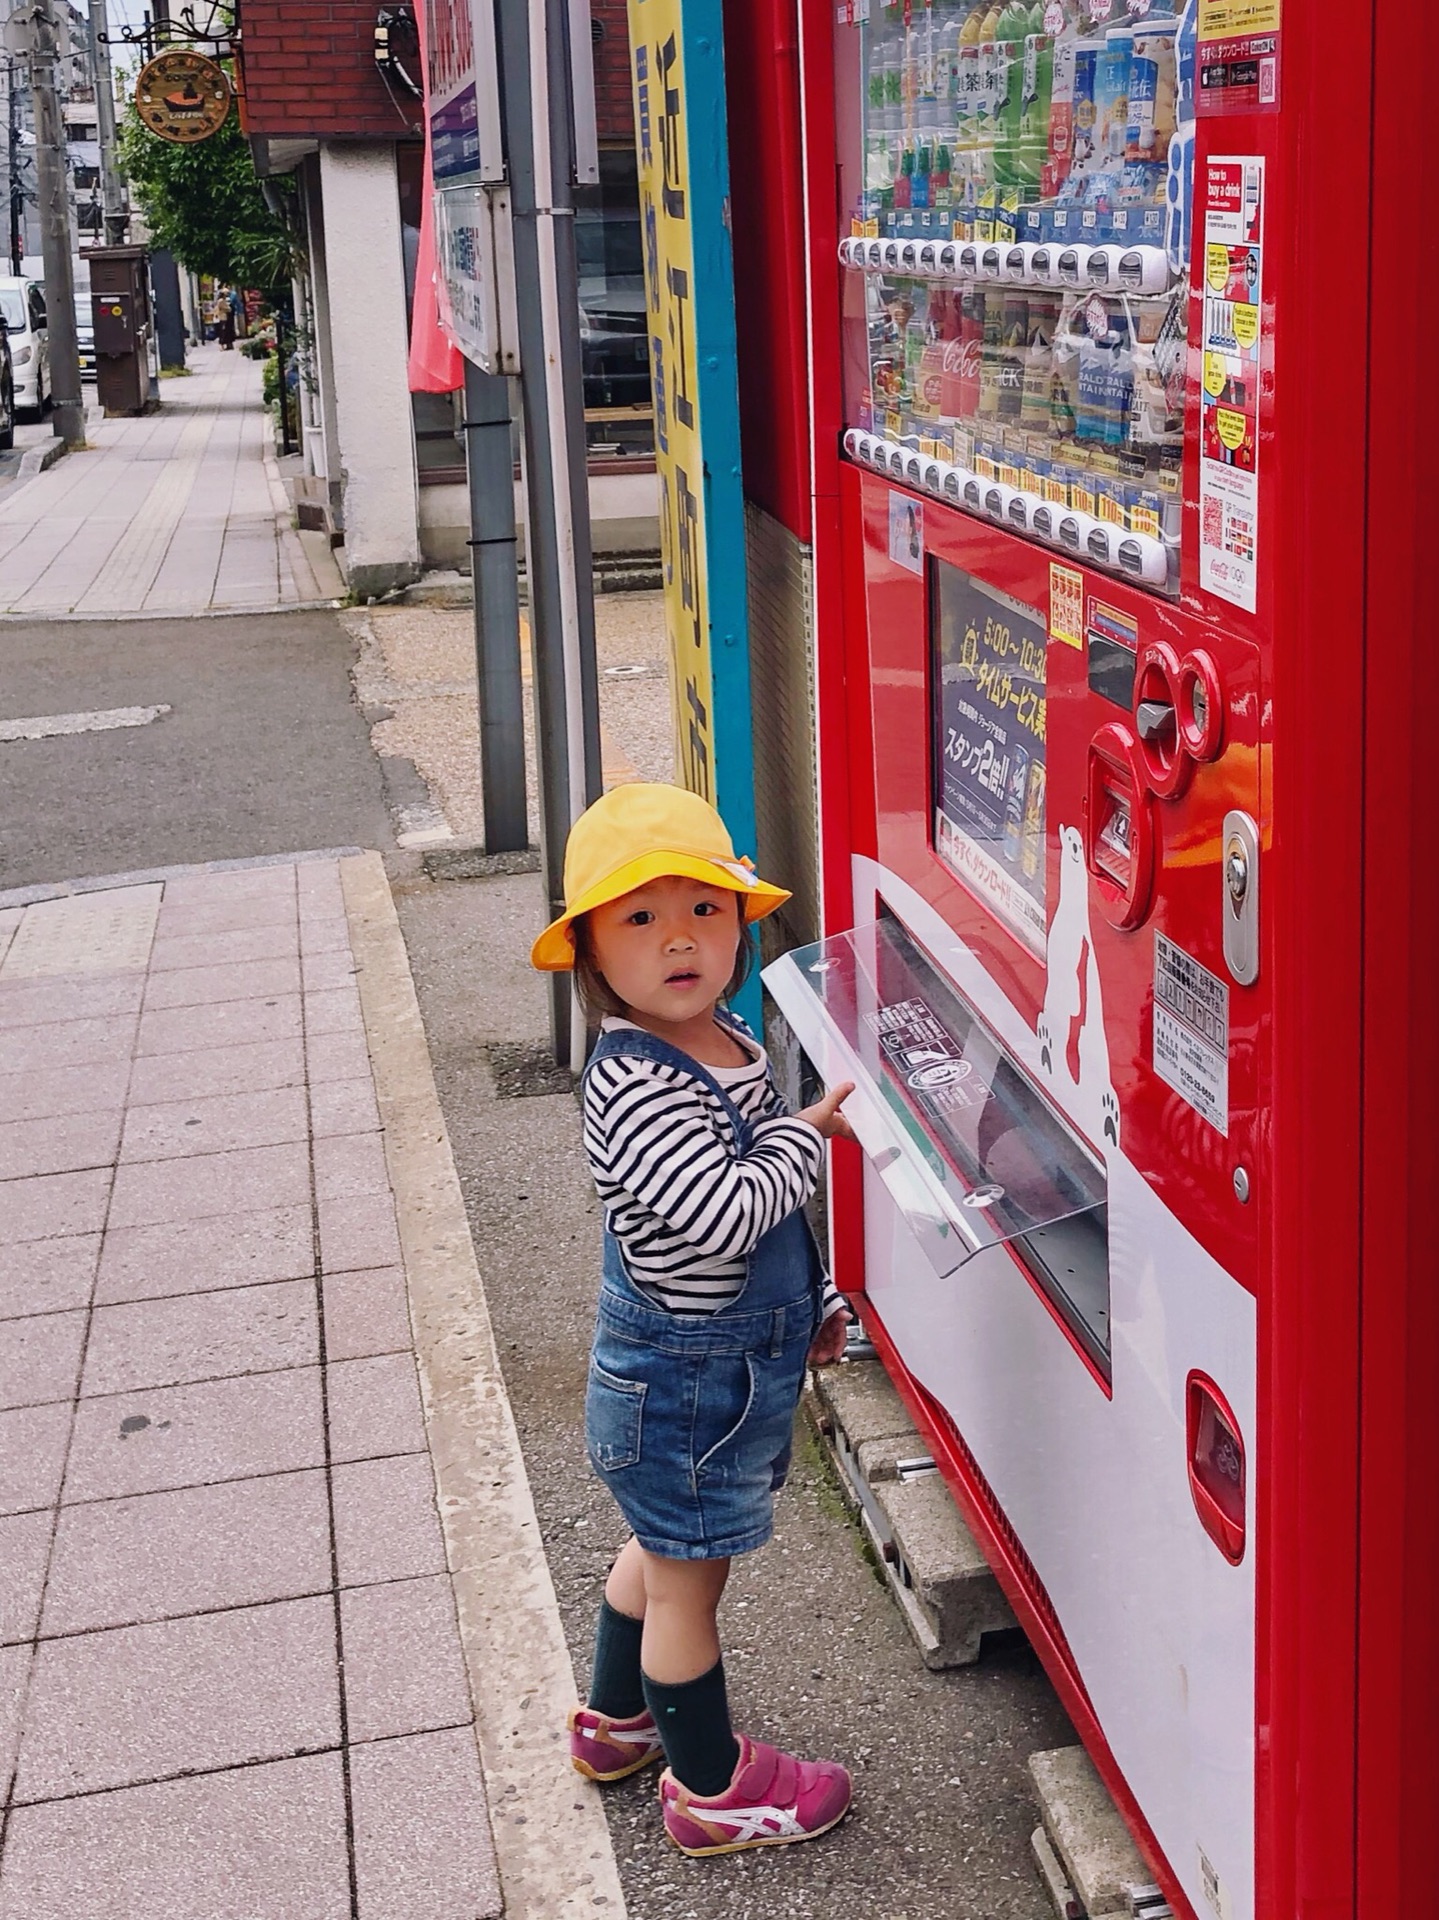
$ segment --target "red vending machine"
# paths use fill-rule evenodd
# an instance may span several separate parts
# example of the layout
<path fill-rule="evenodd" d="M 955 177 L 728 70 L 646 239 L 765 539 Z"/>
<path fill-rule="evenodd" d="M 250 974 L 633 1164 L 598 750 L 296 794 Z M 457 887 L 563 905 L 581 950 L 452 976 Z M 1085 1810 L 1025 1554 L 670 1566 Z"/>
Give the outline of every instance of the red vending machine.
<path fill-rule="evenodd" d="M 1423 344 L 1435 274 L 1411 221 L 1435 184 L 1421 77 L 1439 52 L 1433 20 L 1321 5 L 1285 22 L 1277 0 L 1196 0 L 1172 13 L 1151 0 L 817 0 L 800 8 L 824 939 L 765 970 L 774 999 L 826 1079 L 853 1079 L 857 1147 L 836 1160 L 834 1261 L 1176 1912 L 1195 1920 L 1315 1920 L 1435 1909 L 1427 1837 L 1435 1787 L 1435 1263 L 1426 1203 L 1435 1186 L 1436 1023 L 1424 712 L 1438 690 L 1428 586 L 1436 387 Z"/>

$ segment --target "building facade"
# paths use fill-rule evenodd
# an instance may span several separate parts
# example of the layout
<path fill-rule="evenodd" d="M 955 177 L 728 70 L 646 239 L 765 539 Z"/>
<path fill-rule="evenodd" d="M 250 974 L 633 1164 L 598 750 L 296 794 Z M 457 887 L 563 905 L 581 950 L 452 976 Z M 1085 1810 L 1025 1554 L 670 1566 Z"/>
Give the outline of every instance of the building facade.
<path fill-rule="evenodd" d="M 239 75 L 242 119 L 261 177 L 292 177 L 308 265 L 296 291 L 300 336 L 304 465 L 301 511 L 330 527 L 352 590 L 379 594 L 414 578 L 424 566 L 467 566 L 468 513 L 458 394 L 409 394 L 407 351 L 422 198 L 423 148 L 420 101 L 383 74 L 375 59 L 376 0 L 240 0 Z M 591 449 L 591 502 L 597 549 L 653 550 L 658 545 L 634 166 L 625 0 L 594 0 L 594 45 L 603 178 L 580 213 L 581 297 Z"/>
<path fill-rule="evenodd" d="M 97 58 L 88 13 L 66 3 L 58 8 L 65 47 L 58 76 L 60 104 L 66 135 L 68 181 L 73 249 L 104 241 L 97 91 L 101 63 Z M 3 272 L 37 271 L 41 245 L 35 171 L 34 108 L 25 60 L 0 50 L 0 178 L 3 182 Z M 0 22 L 12 11 L 12 0 L 0 0 Z"/>

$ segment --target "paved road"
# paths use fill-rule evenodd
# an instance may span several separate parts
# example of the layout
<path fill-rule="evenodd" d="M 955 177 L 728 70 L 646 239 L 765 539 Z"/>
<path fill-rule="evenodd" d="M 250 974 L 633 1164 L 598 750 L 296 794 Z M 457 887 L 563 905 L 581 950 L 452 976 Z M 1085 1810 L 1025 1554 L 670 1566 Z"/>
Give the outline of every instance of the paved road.
<path fill-rule="evenodd" d="M 0 622 L 0 723 L 47 716 L 166 705 L 172 710 L 150 724 L 41 739 L 0 742 L 0 889 L 168 865 L 346 845 L 390 848 L 393 844 L 378 765 L 347 680 L 353 645 L 334 614 L 320 610 L 250 617 L 109 622 Z"/>
<path fill-rule="evenodd" d="M 141 418 L 87 421 L 88 448 L 65 456 L 46 472 L 0 495 L 0 611 L 31 615 L 218 611 L 325 602 L 342 592 L 340 577 L 322 534 L 298 535 L 274 459 L 270 421 L 260 406 L 260 363 L 212 346 L 194 351 L 191 376 L 163 382 L 161 410 Z"/>
<path fill-rule="evenodd" d="M 802 1449 L 771 1547 L 738 1563 L 722 1618 L 733 1704 L 739 1724 L 805 1752 L 835 1754 L 856 1769 L 858 1809 L 838 1832 L 812 1846 L 691 1863 L 662 1837 L 650 1774 L 605 1791 L 630 1920 L 1045 1920 L 1051 1912 L 1030 1864 L 1028 1838 L 1039 1819 L 1024 1765 L 1030 1752 L 1074 1742 L 1064 1711 L 1024 1642 L 991 1648 L 977 1667 L 947 1674 L 926 1673 L 887 1592 L 875 1578 L 812 1450 Z M 542 915 L 536 877 L 434 883 L 417 874 L 393 880 L 444 1112 L 578 1682 L 585 1677 L 594 1607 L 622 1529 L 611 1501 L 586 1468 L 582 1442 L 582 1402 L 599 1259 L 599 1215 L 580 1147 L 575 1101 L 567 1094 L 497 1100 L 485 1062 L 486 1044 L 539 1039 L 545 1026 L 543 987 L 525 962 L 530 938 Z"/>

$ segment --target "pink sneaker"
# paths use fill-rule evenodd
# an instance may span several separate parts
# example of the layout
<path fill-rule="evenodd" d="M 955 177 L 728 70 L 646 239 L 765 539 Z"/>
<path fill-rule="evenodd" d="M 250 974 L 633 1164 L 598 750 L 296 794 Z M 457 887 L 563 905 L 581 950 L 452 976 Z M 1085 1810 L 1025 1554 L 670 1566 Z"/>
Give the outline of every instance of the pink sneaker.
<path fill-rule="evenodd" d="M 647 1709 L 632 1718 L 614 1719 L 584 1705 L 571 1710 L 567 1723 L 571 1737 L 571 1761 L 576 1770 L 589 1779 L 605 1784 L 630 1776 L 662 1756 L 663 1750 L 654 1721 Z"/>
<path fill-rule="evenodd" d="M 710 1855 L 806 1840 L 828 1831 L 842 1819 L 851 1802 L 852 1784 L 848 1771 L 839 1763 L 805 1761 L 739 1734 L 740 1759 L 729 1787 L 720 1796 L 693 1797 L 666 1768 L 660 1779 L 660 1795 L 668 1837 L 688 1856 Z"/>

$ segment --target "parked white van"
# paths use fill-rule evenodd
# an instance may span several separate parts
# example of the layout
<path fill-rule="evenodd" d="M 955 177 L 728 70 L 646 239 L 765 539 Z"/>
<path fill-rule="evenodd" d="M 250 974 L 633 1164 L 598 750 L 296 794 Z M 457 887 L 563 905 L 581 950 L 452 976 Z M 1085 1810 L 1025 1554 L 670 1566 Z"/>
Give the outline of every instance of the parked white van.
<path fill-rule="evenodd" d="M 39 281 L 30 278 L 0 277 L 0 311 L 6 323 L 13 365 L 14 403 L 17 411 L 27 411 L 38 418 L 45 407 L 50 392 L 48 331 L 44 287 Z"/>

